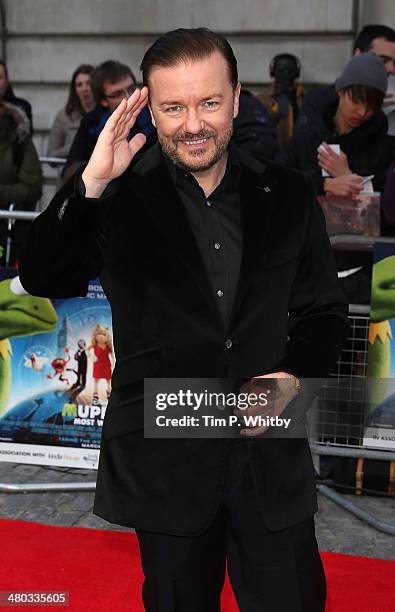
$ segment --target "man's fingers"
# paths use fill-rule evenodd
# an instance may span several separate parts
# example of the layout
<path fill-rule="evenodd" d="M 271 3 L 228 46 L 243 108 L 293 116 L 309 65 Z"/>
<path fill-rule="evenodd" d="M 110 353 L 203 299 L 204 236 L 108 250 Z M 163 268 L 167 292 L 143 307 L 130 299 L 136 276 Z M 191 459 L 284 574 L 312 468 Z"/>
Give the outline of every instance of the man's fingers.
<path fill-rule="evenodd" d="M 147 102 L 148 98 L 148 92 L 146 87 L 143 87 L 141 90 L 137 88 L 133 93 L 127 100 L 127 114 L 132 113 L 139 112 L 144 107 Z"/>
<path fill-rule="evenodd" d="M 351 175 L 350 179 L 351 177 L 353 187 L 360 188 L 364 187 L 363 186 L 363 180 L 360 176 L 356 175 Z"/>
<path fill-rule="evenodd" d="M 138 133 L 133 137 L 129 143 L 129 148 L 131 152 L 133 157 L 134 157 L 139 150 L 143 147 L 146 141 L 146 137 L 143 133 Z"/>
<path fill-rule="evenodd" d="M 139 89 L 139 96 L 135 96 L 137 89 L 128 100 L 126 109 L 124 115 L 119 119 L 118 126 L 118 130 L 116 134 L 117 139 L 122 139 L 128 135 L 130 130 L 135 123 L 137 118 L 144 107 L 146 106 L 148 98 L 147 93 L 147 88 L 142 88 L 146 90 L 142 95 Z"/>
<path fill-rule="evenodd" d="M 121 131 L 126 124 L 129 123 L 133 116 L 137 116 L 137 115 L 146 103 L 147 99 L 147 94 L 141 90 L 137 88 L 127 100 L 123 99 L 111 116 L 108 121 L 110 129 L 112 128 L 115 132 Z"/>
<path fill-rule="evenodd" d="M 106 131 L 114 131 L 123 117 L 127 106 L 125 98 L 120 103 L 110 116 L 107 121 L 105 127 Z"/>
<path fill-rule="evenodd" d="M 263 427 L 257 427 L 246 429 L 241 429 L 240 431 L 240 435 L 243 436 L 248 437 L 252 437 L 260 435 L 262 435 L 270 428 L 267 426 Z"/>
<path fill-rule="evenodd" d="M 384 107 L 395 105 L 395 95 L 390 92 L 389 92 L 385 94 L 383 104 Z"/>

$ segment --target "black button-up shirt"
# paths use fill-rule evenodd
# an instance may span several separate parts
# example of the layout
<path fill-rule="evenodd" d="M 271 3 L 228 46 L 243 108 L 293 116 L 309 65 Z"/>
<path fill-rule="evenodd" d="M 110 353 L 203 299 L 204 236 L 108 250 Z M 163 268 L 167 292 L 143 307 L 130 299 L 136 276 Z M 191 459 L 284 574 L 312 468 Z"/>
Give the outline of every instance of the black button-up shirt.
<path fill-rule="evenodd" d="M 211 194 L 207 197 L 192 174 L 180 168 L 164 154 L 164 158 L 180 198 L 185 207 L 188 219 L 210 279 L 219 310 L 226 325 L 229 320 L 237 286 L 240 269 L 242 252 L 241 208 L 239 193 L 240 166 L 237 153 L 232 146 L 229 151 L 226 170 L 220 183 Z"/>

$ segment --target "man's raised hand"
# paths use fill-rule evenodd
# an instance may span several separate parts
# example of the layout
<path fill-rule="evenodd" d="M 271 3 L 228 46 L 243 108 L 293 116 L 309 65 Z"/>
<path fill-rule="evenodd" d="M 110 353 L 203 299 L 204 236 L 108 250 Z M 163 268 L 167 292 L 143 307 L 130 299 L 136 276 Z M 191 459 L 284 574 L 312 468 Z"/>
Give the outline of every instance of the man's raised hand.
<path fill-rule="evenodd" d="M 89 161 L 82 175 L 86 190 L 86 197 L 96 198 L 100 196 L 110 181 L 120 176 L 126 169 L 138 151 L 144 146 L 146 139 L 144 134 L 138 133 L 128 143 L 128 135 L 142 109 L 146 105 L 148 98 L 148 92 L 147 87 L 135 90 L 128 100 L 123 100 L 109 118 L 99 136 L 96 145 Z"/>

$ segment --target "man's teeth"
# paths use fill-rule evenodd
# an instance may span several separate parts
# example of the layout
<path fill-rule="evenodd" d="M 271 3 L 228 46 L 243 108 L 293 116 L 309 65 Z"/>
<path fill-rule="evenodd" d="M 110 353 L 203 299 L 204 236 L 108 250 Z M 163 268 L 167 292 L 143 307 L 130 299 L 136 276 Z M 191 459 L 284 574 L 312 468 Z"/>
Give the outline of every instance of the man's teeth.
<path fill-rule="evenodd" d="M 183 141 L 186 142 L 184 143 L 189 145 L 198 144 L 202 144 L 207 141 L 207 138 L 204 138 L 204 139 Z"/>

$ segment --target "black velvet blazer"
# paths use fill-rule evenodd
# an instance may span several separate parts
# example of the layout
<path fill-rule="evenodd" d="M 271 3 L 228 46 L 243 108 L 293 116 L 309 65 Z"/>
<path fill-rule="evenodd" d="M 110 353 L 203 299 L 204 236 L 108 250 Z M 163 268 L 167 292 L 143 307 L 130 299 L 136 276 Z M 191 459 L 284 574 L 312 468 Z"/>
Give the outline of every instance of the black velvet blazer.
<path fill-rule="evenodd" d="M 53 297 L 86 295 L 89 280 L 99 275 L 112 308 L 114 344 L 117 361 L 113 377 L 113 388 L 104 424 L 94 512 L 110 521 L 141 529 L 184 535 L 201 534 L 217 512 L 221 499 L 225 461 L 231 440 L 209 439 L 145 439 L 143 433 L 142 380 L 146 377 L 207 377 L 244 378 L 285 369 L 303 378 L 328 376 L 347 335 L 347 305 L 340 291 L 323 215 L 314 197 L 310 181 L 303 174 L 268 163 L 255 171 L 242 163 L 240 190 L 242 217 L 243 251 L 239 282 L 230 323 L 226 329 L 217 307 L 217 301 L 185 213 L 161 156 L 159 145 L 155 145 L 119 178 L 116 190 L 97 201 L 76 196 L 75 181 L 69 181 L 32 225 L 28 243 L 20 263 L 20 279 L 26 290 L 35 295 Z M 247 442 L 263 518 L 268 528 L 276 530 L 308 518 L 316 509 L 314 474 L 308 443 L 303 439 L 256 439 Z"/>

